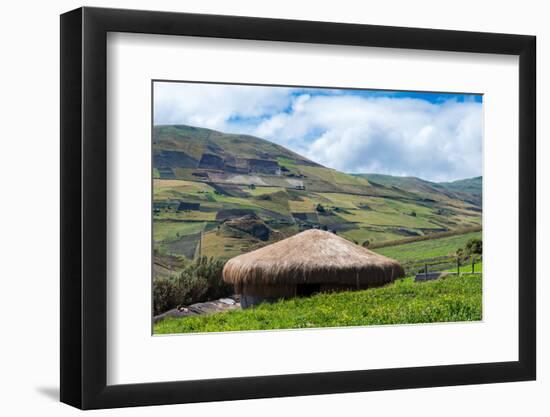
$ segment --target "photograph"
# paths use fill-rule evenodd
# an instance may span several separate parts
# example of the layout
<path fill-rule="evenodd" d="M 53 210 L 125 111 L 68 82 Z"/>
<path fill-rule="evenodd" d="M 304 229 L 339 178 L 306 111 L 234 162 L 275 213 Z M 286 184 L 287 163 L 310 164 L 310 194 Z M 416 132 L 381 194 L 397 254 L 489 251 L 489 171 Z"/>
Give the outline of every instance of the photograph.
<path fill-rule="evenodd" d="M 483 98 L 482 94 L 210 83 L 154 80 L 152 119 L 152 241 L 153 334 L 169 334 L 451 322 L 482 321 L 482 216 Z"/>
<path fill-rule="evenodd" d="M 440 1 L 336 2 L 190 0 L 186 1 L 105 0 L 6 2 L 3 9 L 3 148 L 2 285 L 2 416 L 80 417 L 88 409 L 93 417 L 166 417 L 188 415 L 199 417 L 327 417 L 362 414 L 405 417 L 549 417 L 550 361 L 543 356 L 550 348 L 550 280 L 542 278 L 550 236 L 550 161 L 550 118 L 541 116 L 541 101 L 550 96 L 550 82 L 540 82 L 550 70 L 550 25 L 542 2 L 463 2 L 450 6 Z"/>

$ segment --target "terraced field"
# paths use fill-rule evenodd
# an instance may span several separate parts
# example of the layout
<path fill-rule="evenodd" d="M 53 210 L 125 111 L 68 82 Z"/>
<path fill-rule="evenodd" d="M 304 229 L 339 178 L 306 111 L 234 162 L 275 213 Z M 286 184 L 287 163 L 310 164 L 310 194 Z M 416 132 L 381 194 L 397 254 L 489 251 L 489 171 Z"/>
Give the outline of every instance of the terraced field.
<path fill-rule="evenodd" d="M 153 238 L 155 242 L 168 241 L 176 240 L 181 236 L 189 235 L 199 233 L 205 229 L 206 222 L 167 222 L 159 221 L 155 223 Z"/>
<path fill-rule="evenodd" d="M 476 189 L 477 182 L 441 185 L 416 179 L 402 179 L 384 176 L 353 176 L 324 167 L 271 142 L 249 136 L 233 135 L 187 126 L 156 126 L 154 130 L 153 145 L 154 161 L 153 178 L 153 234 L 155 249 L 160 253 L 192 258 L 198 254 L 198 241 L 202 242 L 200 249 L 202 255 L 228 258 L 310 228 L 320 228 L 331 231 L 359 244 L 370 245 L 415 236 L 422 236 L 481 224 L 480 196 L 466 192 Z M 268 239 L 261 239 L 252 234 L 225 227 L 226 222 L 252 215 L 260 228 L 267 228 Z M 391 253 L 400 256 L 399 250 L 395 249 Z M 183 243 L 188 236 L 189 245 Z M 444 245 L 438 253 L 446 251 Z"/>

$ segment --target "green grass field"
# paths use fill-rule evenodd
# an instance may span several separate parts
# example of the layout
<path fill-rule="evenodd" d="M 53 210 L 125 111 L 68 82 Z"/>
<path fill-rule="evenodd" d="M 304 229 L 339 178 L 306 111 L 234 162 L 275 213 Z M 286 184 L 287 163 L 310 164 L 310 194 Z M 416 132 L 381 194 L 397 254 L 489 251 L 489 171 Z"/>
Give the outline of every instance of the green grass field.
<path fill-rule="evenodd" d="M 449 255 L 455 253 L 457 249 L 463 247 L 470 238 L 481 238 L 481 232 L 472 232 L 460 235 L 422 241 L 393 246 L 390 246 L 377 249 L 372 249 L 376 252 L 399 261 L 412 261 L 435 258 Z"/>
<path fill-rule="evenodd" d="M 176 239 L 180 236 L 199 233 L 204 229 L 206 222 L 170 222 L 155 222 L 153 230 L 154 231 L 153 236 L 155 242 L 167 240 L 172 240 Z"/>
<path fill-rule="evenodd" d="M 349 240 L 356 242 L 359 244 L 361 244 L 366 241 L 375 242 L 393 241 L 402 238 L 403 236 L 383 229 L 379 230 L 370 228 L 358 228 L 347 231 L 342 232 L 341 235 Z"/>
<path fill-rule="evenodd" d="M 462 274 L 466 274 L 471 272 L 472 271 L 471 264 L 472 263 L 467 263 L 465 264 L 460 266 L 460 273 Z M 472 272 L 478 273 L 484 272 L 483 271 L 483 263 L 481 262 L 476 262 L 474 265 L 474 271 Z M 448 268 L 447 272 L 456 272 L 456 267 L 454 267 L 449 269 Z"/>
<path fill-rule="evenodd" d="M 259 330 L 378 325 L 468 321 L 478 321 L 482 319 L 482 275 L 461 275 L 423 283 L 415 283 L 411 277 L 380 288 L 328 294 L 321 294 L 307 298 L 297 298 L 281 301 L 274 304 L 264 304 L 252 309 L 234 311 L 210 315 L 181 318 L 168 318 L 154 325 L 154 334 L 160 334 Z"/>
<path fill-rule="evenodd" d="M 310 225 L 324 226 L 336 230 L 344 237 L 361 245 L 367 240 L 372 244 L 402 239 L 409 233 L 423 235 L 430 230 L 434 231 L 444 228 L 455 229 L 472 225 L 480 221 L 481 216 L 466 216 L 457 212 L 450 215 L 437 213 L 440 209 L 425 205 L 417 201 L 406 201 L 361 195 L 332 192 L 317 192 L 306 190 L 292 190 L 281 187 L 251 187 L 243 185 L 231 185 L 234 195 L 225 195 L 215 191 L 210 185 L 198 181 L 176 180 L 154 180 L 154 198 L 157 203 L 171 202 L 177 205 L 169 209 L 162 209 L 154 215 L 154 235 L 156 241 L 175 238 L 176 234 L 183 235 L 196 233 L 197 223 L 204 222 L 222 222 L 216 217 L 219 211 L 229 209 L 245 209 L 254 211 L 263 221 L 284 220 L 283 223 L 293 222 L 298 225 L 292 213 L 316 213 L 317 205 L 321 205 L 333 216 L 313 216 L 308 221 Z M 249 247 L 230 242 L 231 250 L 227 251 L 214 245 L 207 245 L 203 254 L 210 256 L 233 256 L 240 253 L 233 249 Z M 176 211 L 178 201 L 200 202 L 200 210 Z M 384 248 L 381 253 L 398 253 L 397 259 L 415 260 L 406 251 L 415 251 L 414 246 L 408 246 L 403 256 L 398 255 L 401 248 Z M 443 255 L 449 254 L 441 238 L 435 251 Z M 336 176 L 337 172 L 316 167 L 306 167 L 311 171 L 317 171 Z M 417 250 L 421 253 L 425 247 L 432 247 L 428 242 Z M 194 224 L 187 226 L 181 224 L 182 220 Z M 350 176 L 359 182 L 366 180 Z M 158 220 L 169 221 L 165 225 Z M 430 258 L 422 253 L 421 258 Z M 276 229 L 280 225 L 271 225 Z"/>

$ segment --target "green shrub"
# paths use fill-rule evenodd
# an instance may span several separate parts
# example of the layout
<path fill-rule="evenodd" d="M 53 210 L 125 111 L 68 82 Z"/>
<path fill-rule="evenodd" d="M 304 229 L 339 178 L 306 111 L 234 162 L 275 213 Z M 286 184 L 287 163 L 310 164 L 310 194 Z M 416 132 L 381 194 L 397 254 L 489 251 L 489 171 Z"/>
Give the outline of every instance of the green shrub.
<path fill-rule="evenodd" d="M 266 201 L 271 201 L 272 199 L 271 195 L 269 194 L 263 194 L 256 197 L 257 200 Z"/>
<path fill-rule="evenodd" d="M 469 240 L 468 241 L 465 246 L 465 252 L 471 255 L 472 254 L 482 254 L 482 240 L 478 238 L 473 238 Z"/>
<path fill-rule="evenodd" d="M 461 261 L 466 261 L 472 257 L 472 255 L 482 255 L 482 240 L 478 238 L 471 238 L 466 242 L 465 246 L 457 249 L 456 254 L 457 258 Z"/>
<path fill-rule="evenodd" d="M 154 314 L 156 315 L 168 310 L 182 305 L 186 305 L 211 300 L 230 295 L 233 293 L 233 287 L 222 280 L 222 272 L 225 261 L 221 259 L 217 259 L 205 257 L 201 257 L 196 260 L 185 265 L 177 277 L 173 279 L 158 279 L 154 281 L 153 288 L 153 294 Z"/>
<path fill-rule="evenodd" d="M 173 280 L 163 278 L 161 279 L 155 279 L 153 286 L 153 306 L 154 314 L 157 315 L 161 313 L 177 306 L 182 296 L 182 292 L 178 286 Z"/>
<path fill-rule="evenodd" d="M 183 270 L 176 280 L 176 285 L 181 289 L 181 296 L 177 303 L 180 305 L 186 305 L 201 301 L 204 301 L 204 296 L 208 289 L 208 284 L 204 278 L 195 274 L 193 271 Z"/>
<path fill-rule="evenodd" d="M 189 288 L 188 295 L 186 303 L 196 302 L 214 299 L 232 294 L 233 287 L 225 283 L 222 278 L 222 272 L 225 261 L 221 259 L 201 257 L 185 267 L 178 278 L 178 282 L 183 286 Z"/>

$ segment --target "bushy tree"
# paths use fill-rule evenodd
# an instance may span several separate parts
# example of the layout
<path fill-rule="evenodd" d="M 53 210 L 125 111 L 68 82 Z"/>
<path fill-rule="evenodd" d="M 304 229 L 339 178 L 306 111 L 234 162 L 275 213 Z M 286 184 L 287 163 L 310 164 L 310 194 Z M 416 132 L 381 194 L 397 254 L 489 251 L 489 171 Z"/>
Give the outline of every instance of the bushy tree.
<path fill-rule="evenodd" d="M 183 295 L 181 290 L 174 280 L 166 278 L 163 278 L 154 280 L 153 291 L 153 306 L 154 314 L 157 315 L 177 306 Z"/>
<path fill-rule="evenodd" d="M 468 241 L 465 246 L 465 252 L 466 252 L 471 255 L 472 254 L 477 254 L 481 255 L 482 253 L 482 240 L 478 238 L 473 238 L 469 240 Z"/>
<path fill-rule="evenodd" d="M 473 255 L 482 255 L 482 240 L 478 238 L 472 238 L 466 242 L 465 246 L 461 248 L 457 249 L 455 254 L 459 260 L 464 261 L 468 259 Z"/>
<path fill-rule="evenodd" d="M 176 307 L 215 299 L 231 295 L 233 291 L 233 287 L 223 281 L 222 272 L 225 261 L 221 259 L 210 258 L 206 257 L 201 257 L 196 260 L 185 265 L 177 277 L 173 278 L 164 278 L 155 280 L 153 287 L 153 296 L 154 310 L 155 314 L 159 314 L 163 312 Z"/>

